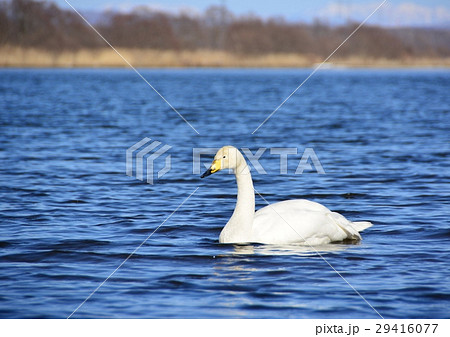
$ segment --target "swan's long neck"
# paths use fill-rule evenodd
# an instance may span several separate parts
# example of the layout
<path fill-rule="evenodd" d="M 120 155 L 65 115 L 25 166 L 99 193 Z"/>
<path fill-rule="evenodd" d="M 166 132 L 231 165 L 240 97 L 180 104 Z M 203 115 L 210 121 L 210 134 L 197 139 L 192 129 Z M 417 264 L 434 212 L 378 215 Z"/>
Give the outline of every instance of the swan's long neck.
<path fill-rule="evenodd" d="M 242 155 L 239 152 L 238 164 L 235 173 L 237 184 L 237 200 L 235 209 L 232 216 L 220 234 L 219 241 L 222 243 L 237 243 L 250 242 L 251 240 L 252 228 L 255 210 L 255 197 L 252 179 L 249 169 Z"/>

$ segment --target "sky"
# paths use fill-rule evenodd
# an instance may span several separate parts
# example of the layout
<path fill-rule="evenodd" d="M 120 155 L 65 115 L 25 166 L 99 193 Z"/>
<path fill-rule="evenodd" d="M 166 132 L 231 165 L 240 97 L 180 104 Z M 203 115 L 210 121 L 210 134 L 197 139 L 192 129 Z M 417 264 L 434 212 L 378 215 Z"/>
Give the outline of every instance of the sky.
<path fill-rule="evenodd" d="M 172 12 L 183 10 L 199 14 L 212 5 L 225 4 L 230 11 L 238 15 L 255 14 L 265 18 L 274 16 L 283 17 L 291 21 L 298 21 L 311 22 L 315 18 L 334 23 L 340 23 L 349 20 L 362 21 L 384 0 L 284 0 L 272 1 L 250 0 L 152 0 L 148 1 L 136 0 L 67 0 L 78 10 L 99 10 L 112 9 L 124 11 L 128 11 L 135 6 L 142 5 L 161 10 Z M 388 0 L 370 20 L 370 23 L 388 26 L 441 26 L 450 27 L 450 0 Z M 61 7 L 70 8 L 64 0 L 51 0 Z"/>

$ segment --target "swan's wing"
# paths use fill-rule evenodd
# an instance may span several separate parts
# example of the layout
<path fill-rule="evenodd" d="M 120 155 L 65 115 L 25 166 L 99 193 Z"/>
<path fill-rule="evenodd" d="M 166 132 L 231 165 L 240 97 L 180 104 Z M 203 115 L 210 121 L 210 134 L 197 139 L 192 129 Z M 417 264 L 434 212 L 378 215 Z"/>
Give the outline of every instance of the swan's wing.
<path fill-rule="evenodd" d="M 356 240 L 360 240 L 362 239 L 358 231 L 355 227 L 353 223 L 348 220 L 342 215 L 338 213 L 334 212 L 331 212 L 327 214 L 333 222 L 343 230 L 347 235 L 348 236 L 344 239 Z"/>
<path fill-rule="evenodd" d="M 350 222 L 335 212 L 339 216 L 334 216 L 330 210 L 321 204 L 306 200 L 290 200 L 273 204 L 256 211 L 252 231 L 252 236 L 256 242 L 269 243 L 294 243 L 301 242 L 311 244 L 324 244 L 335 241 L 341 241 L 347 238 L 360 238 L 358 232 L 351 228 L 345 227 L 345 221 Z"/>

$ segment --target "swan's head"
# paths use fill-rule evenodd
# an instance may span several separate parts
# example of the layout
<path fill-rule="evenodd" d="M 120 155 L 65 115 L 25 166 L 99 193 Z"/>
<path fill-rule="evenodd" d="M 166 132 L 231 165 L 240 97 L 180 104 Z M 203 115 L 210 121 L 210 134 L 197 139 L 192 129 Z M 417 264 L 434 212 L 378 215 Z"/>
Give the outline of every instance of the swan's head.
<path fill-rule="evenodd" d="M 206 177 L 214 173 L 224 169 L 231 169 L 235 170 L 240 162 L 242 156 L 239 151 L 239 150 L 232 146 L 224 146 L 217 152 L 211 165 L 209 169 L 202 174 L 201 178 Z"/>

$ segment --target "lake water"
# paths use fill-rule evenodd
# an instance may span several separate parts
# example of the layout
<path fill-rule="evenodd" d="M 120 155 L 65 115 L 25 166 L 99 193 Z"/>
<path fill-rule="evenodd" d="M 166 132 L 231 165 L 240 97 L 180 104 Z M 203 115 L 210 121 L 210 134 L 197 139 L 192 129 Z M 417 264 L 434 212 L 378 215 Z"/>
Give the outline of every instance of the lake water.
<path fill-rule="evenodd" d="M 450 70 L 320 70 L 253 135 L 253 131 L 309 74 L 311 69 L 289 70 L 141 70 L 144 77 L 200 132 L 198 136 L 133 70 L 0 70 L 0 192 L 0 318 L 66 318 L 78 308 L 71 318 L 376 318 L 380 317 L 323 259 L 327 261 L 385 318 L 450 318 L 450 222 Z M 370 220 L 374 226 L 364 231 L 361 244 L 333 244 L 313 249 L 291 246 L 219 245 L 218 236 L 234 209 L 236 190 L 234 177 L 222 172 L 202 180 L 193 170 L 193 148 L 214 148 L 229 144 L 256 152 L 260 147 L 267 148 L 260 161 L 267 174 L 252 171 L 255 187 L 270 203 L 299 197 L 317 201 L 353 220 Z M 170 147 L 171 170 L 151 185 L 126 175 L 125 150 L 146 136 Z M 318 174 L 313 165 L 301 174 L 294 174 L 305 148 L 313 148 L 326 174 Z M 288 156 L 287 174 L 280 174 L 280 156 L 269 152 L 274 148 L 296 148 L 299 154 Z M 182 202 L 186 201 L 80 308 L 79 306 Z M 202 165 L 210 163 L 214 155 L 201 155 Z M 256 195 L 257 209 L 267 203 Z M 164 166 L 164 160 L 155 163 L 158 170 Z"/>

